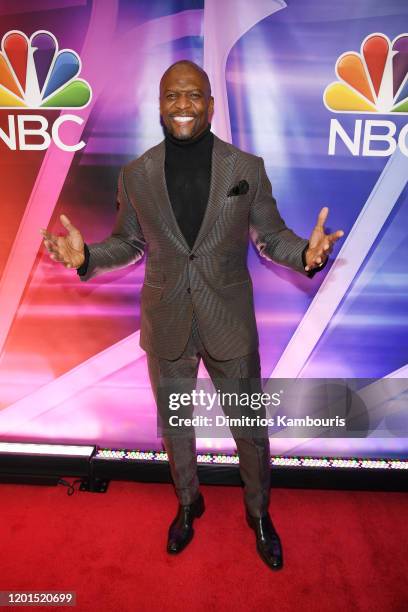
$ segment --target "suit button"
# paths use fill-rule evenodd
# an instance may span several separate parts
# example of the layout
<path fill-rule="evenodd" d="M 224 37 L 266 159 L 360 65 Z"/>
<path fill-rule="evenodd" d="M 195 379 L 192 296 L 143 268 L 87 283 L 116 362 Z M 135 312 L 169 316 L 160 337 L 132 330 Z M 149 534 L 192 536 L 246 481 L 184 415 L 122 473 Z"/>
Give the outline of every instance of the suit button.
<path fill-rule="evenodd" d="M 189 256 L 189 260 L 193 260 L 197 257 L 193 254 L 192 254 Z"/>
<path fill-rule="evenodd" d="M 191 294 L 189 293 L 191 293 L 191 289 L 189 288 L 187 288 L 187 293 Z"/>

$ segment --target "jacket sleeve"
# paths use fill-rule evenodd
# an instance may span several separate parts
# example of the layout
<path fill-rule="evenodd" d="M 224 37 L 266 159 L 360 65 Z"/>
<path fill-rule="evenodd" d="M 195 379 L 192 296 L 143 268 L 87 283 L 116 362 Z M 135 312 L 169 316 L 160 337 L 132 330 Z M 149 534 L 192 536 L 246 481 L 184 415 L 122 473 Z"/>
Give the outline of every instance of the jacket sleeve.
<path fill-rule="evenodd" d="M 308 245 L 308 240 L 300 237 L 287 227 L 278 210 L 276 201 L 272 194 L 272 187 L 266 173 L 263 159 L 259 157 L 258 178 L 258 184 L 255 196 L 251 205 L 250 216 L 250 235 L 261 256 L 275 262 L 293 269 L 309 277 L 314 276 L 315 270 L 309 273 L 304 270 L 304 255 Z"/>
<path fill-rule="evenodd" d="M 76 270 L 81 281 L 86 281 L 98 275 L 127 266 L 138 261 L 143 257 L 146 243 L 134 208 L 130 202 L 126 192 L 124 167 L 122 168 L 118 180 L 118 209 L 114 227 L 110 236 L 104 240 L 98 243 L 86 244 L 84 248 L 85 261 L 81 267 Z"/>

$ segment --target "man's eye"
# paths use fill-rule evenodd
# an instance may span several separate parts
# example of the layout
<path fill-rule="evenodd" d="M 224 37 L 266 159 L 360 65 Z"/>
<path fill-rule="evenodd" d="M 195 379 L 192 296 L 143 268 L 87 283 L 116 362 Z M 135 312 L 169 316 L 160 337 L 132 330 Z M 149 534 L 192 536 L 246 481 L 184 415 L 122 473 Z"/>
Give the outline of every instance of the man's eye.
<path fill-rule="evenodd" d="M 190 95 L 192 96 L 191 97 L 195 98 L 199 98 L 201 97 L 199 93 L 194 93 Z"/>
<path fill-rule="evenodd" d="M 167 94 L 166 98 L 169 99 L 175 99 L 176 95 L 177 94 L 172 93 L 174 94 Z"/>

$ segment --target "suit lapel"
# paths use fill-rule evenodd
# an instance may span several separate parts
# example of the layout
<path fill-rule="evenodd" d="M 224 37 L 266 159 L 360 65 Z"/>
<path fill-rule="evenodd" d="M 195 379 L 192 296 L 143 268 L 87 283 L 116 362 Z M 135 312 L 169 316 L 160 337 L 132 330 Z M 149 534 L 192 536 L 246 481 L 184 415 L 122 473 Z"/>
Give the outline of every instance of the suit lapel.
<path fill-rule="evenodd" d="M 211 180 L 209 198 L 204 217 L 192 250 L 196 250 L 200 244 L 208 234 L 216 220 L 227 198 L 227 193 L 236 159 L 236 153 L 230 150 L 225 142 L 214 135 L 214 141 L 212 155 Z"/>
<path fill-rule="evenodd" d="M 184 248 L 189 251 L 190 249 L 178 224 L 172 207 L 168 193 L 165 176 L 165 143 L 163 141 L 152 150 L 151 155 L 146 164 L 149 183 L 154 198 L 165 222 Z"/>
<path fill-rule="evenodd" d="M 219 214 L 226 199 L 236 158 L 236 153 L 230 150 L 225 142 L 214 135 L 214 142 L 212 154 L 212 160 L 211 179 L 209 197 L 204 217 L 192 250 L 196 250 L 209 232 Z M 146 166 L 150 187 L 164 221 L 186 250 L 190 251 L 189 247 L 175 217 L 166 186 L 164 162 L 165 162 L 165 145 L 163 141 L 152 150 L 146 161 Z"/>

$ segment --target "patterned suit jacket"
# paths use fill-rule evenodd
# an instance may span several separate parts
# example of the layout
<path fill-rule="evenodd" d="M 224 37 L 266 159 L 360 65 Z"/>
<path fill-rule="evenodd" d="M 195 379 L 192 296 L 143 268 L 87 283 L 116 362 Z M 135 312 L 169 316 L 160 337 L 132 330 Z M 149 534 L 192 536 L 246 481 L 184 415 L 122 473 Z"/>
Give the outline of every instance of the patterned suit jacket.
<path fill-rule="evenodd" d="M 247 266 L 248 241 L 251 237 L 261 256 L 306 274 L 302 260 L 302 252 L 308 243 L 286 226 L 278 211 L 262 158 L 244 152 L 214 136 L 211 183 L 208 205 L 197 238 L 191 250 L 187 244 L 175 218 L 166 187 L 164 167 L 165 145 L 163 141 L 123 168 L 120 172 L 118 194 L 119 209 L 111 236 L 101 242 L 88 245 L 90 256 L 86 274 L 80 277 L 84 282 L 102 273 L 137 262 L 146 254 L 145 278 L 141 294 L 141 326 L 140 345 L 146 351 L 166 359 L 175 359 L 180 356 L 187 342 L 191 327 L 193 308 L 196 314 L 200 335 L 208 352 L 216 359 L 225 360 L 248 354 L 258 347 L 258 336 L 254 311 L 252 283 Z M 248 181 L 249 188 L 246 194 L 227 196 L 228 192 L 242 180 Z"/>

